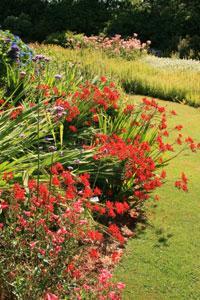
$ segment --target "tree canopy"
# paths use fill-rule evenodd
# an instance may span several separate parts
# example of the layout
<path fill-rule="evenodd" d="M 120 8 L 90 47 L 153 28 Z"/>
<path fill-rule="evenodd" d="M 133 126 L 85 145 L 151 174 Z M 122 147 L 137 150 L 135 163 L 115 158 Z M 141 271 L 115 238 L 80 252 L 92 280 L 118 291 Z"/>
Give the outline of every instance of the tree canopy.
<path fill-rule="evenodd" d="M 186 39 L 195 47 L 199 49 L 199 40 L 200 24 L 199 20 L 200 14 L 200 2 L 196 0 L 94 0 L 1 0 L 0 13 L 0 24 L 3 29 L 9 29 L 14 33 L 19 35 L 27 41 L 34 40 L 42 41 L 50 34 L 54 32 L 70 30 L 79 33 L 84 33 L 88 35 L 97 34 L 103 32 L 109 35 L 117 33 L 127 36 L 131 35 L 136 31 L 143 40 L 151 39 L 153 47 L 163 50 L 173 51 L 177 49 L 181 39 Z"/>

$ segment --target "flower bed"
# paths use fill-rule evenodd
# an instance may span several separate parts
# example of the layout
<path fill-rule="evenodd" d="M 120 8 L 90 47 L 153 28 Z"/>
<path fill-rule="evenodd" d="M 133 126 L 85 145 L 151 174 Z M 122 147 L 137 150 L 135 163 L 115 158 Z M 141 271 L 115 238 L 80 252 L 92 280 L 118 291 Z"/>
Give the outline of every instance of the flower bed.
<path fill-rule="evenodd" d="M 46 39 L 45 43 L 50 44 L 56 44 L 66 48 L 77 49 L 81 49 L 88 48 L 101 50 L 110 57 L 121 57 L 127 60 L 131 60 L 137 58 L 143 54 L 147 53 L 147 49 L 152 42 L 148 40 L 147 42 L 143 43 L 138 39 L 138 35 L 134 32 L 133 36 L 126 39 L 122 38 L 121 35 L 116 35 L 112 37 L 100 36 L 92 36 L 88 37 L 81 34 L 75 34 L 71 32 L 65 33 L 56 33 L 52 34 Z"/>
<path fill-rule="evenodd" d="M 187 146 L 195 153 L 200 147 L 191 137 L 184 137 L 180 132 L 183 127 L 179 124 L 172 129 L 167 129 L 167 118 L 177 116 L 175 111 L 168 112 L 154 100 L 142 99 L 140 103 L 132 105 L 126 102 L 113 82 L 105 77 L 84 81 L 74 65 L 65 65 L 62 70 L 43 55 L 36 55 L 29 66 L 24 67 L 23 73 L 18 71 L 18 66 L 14 64 L 11 68 L 18 84 L 23 83 L 21 93 L 7 94 L 7 87 L 1 91 L 2 95 L 0 102 L 0 149 L 1 153 L 0 164 L 0 206 L 1 210 L 0 217 L 0 271 L 1 293 L 20 299 L 46 299 L 50 300 L 63 299 L 121 299 L 121 292 L 124 287 L 123 283 L 112 283 L 112 268 L 120 259 L 125 244 L 128 238 L 134 235 L 134 229 L 138 221 L 145 220 L 145 203 L 159 199 L 153 192 L 165 182 L 166 172 L 162 169 L 168 162 Z M 188 180 L 184 172 L 174 186 L 187 192 Z M 177 139 L 173 142 L 167 141 L 171 130 L 177 131 Z M 5 85 L 9 84 L 8 77 Z"/>

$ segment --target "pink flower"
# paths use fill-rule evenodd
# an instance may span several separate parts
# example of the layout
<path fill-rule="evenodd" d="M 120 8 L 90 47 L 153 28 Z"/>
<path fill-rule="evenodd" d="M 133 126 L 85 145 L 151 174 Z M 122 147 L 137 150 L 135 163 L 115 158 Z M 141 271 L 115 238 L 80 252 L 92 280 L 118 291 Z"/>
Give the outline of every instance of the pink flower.
<path fill-rule="evenodd" d="M 115 293 L 117 292 L 111 291 L 108 296 L 110 297 L 107 299 L 114 300 L 120 300 L 120 297 Z"/>
<path fill-rule="evenodd" d="M 122 282 L 118 282 L 117 284 L 117 288 L 120 289 L 120 290 L 125 288 L 127 286 Z"/>
<path fill-rule="evenodd" d="M 51 293 L 47 293 L 44 298 L 44 300 L 59 300 L 59 299 L 56 295 Z"/>
<path fill-rule="evenodd" d="M 100 283 L 104 284 L 105 283 L 110 279 L 112 278 L 112 274 L 108 271 L 109 270 L 103 269 L 100 274 L 99 277 L 99 279 Z"/>
<path fill-rule="evenodd" d="M 6 209 L 10 206 L 5 202 L 4 202 L 0 204 L 0 209 L 4 210 L 2 209 Z"/>
<path fill-rule="evenodd" d="M 31 249 L 34 249 L 37 243 L 38 242 L 30 242 L 30 244 L 29 244 Z"/>

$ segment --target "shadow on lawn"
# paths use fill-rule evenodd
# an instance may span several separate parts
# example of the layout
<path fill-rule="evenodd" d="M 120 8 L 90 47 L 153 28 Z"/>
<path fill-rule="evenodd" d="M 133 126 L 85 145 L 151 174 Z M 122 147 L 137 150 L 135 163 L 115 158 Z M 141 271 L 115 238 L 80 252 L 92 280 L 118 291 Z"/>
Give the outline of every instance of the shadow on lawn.
<path fill-rule="evenodd" d="M 155 243 L 154 247 L 169 247 L 170 243 L 170 239 L 174 236 L 173 235 L 172 233 L 166 233 L 163 228 L 157 228 L 159 229 L 153 228 L 155 229 L 155 233 L 157 240 L 156 245 Z"/>

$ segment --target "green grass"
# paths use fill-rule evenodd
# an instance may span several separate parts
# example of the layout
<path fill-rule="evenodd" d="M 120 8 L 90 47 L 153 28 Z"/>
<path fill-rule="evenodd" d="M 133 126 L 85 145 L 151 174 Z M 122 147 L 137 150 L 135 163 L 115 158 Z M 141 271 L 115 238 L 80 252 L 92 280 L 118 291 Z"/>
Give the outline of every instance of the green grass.
<path fill-rule="evenodd" d="M 158 191 L 161 198 L 156 209 L 150 210 L 149 215 L 150 226 L 140 233 L 136 238 L 129 241 L 126 252 L 120 265 L 116 270 L 114 277 L 126 283 L 126 288 L 123 299 L 137 300 L 149 299 L 153 300 L 184 299 L 200 299 L 200 212 L 200 153 L 195 154 L 188 151 L 183 154 L 172 161 L 166 169 L 169 181 Z M 174 103 L 166 102 L 161 102 L 168 107 L 177 111 L 178 116 L 170 120 L 171 125 L 180 124 L 184 125 L 184 133 L 200 140 L 200 110 Z M 177 190 L 173 187 L 173 183 L 177 178 L 182 170 L 189 176 L 189 192 L 185 193 Z"/>
<path fill-rule="evenodd" d="M 146 58 L 129 61 L 119 58 L 108 58 L 103 52 L 86 49 L 75 50 L 65 49 L 57 46 L 49 45 L 39 45 L 35 44 L 31 45 L 37 53 L 43 53 L 52 57 L 61 63 L 64 61 L 72 61 L 78 63 L 83 70 L 87 73 L 89 77 L 99 75 L 111 76 L 112 80 L 117 81 L 124 88 L 126 92 L 131 93 L 146 95 L 172 101 L 178 102 L 183 101 L 192 106 L 200 106 L 200 72 L 196 65 L 193 67 L 194 63 L 191 62 L 191 68 L 186 69 L 180 68 L 181 64 L 181 59 L 178 67 L 176 62 L 173 68 L 173 62 L 170 68 L 163 67 L 157 68 L 157 61 L 154 65 L 147 62 Z M 183 67 L 185 64 L 183 60 Z"/>

